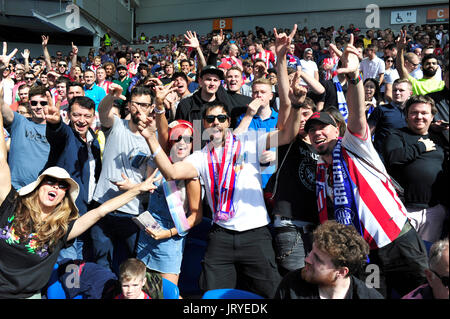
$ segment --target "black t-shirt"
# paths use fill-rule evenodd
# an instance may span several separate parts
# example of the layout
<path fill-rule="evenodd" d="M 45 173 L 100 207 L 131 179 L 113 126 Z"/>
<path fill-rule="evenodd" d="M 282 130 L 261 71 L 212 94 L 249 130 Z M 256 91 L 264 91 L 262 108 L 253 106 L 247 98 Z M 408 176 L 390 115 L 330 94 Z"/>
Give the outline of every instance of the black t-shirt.
<path fill-rule="evenodd" d="M 279 171 L 272 175 L 278 175 L 275 192 L 273 214 L 316 224 L 319 224 L 315 185 L 316 181 L 316 166 L 319 156 L 313 147 L 305 142 L 298 135 L 291 145 L 284 145 L 278 148 Z M 282 162 L 286 154 L 287 153 L 286 159 Z"/>
<path fill-rule="evenodd" d="M 388 171 L 405 189 L 405 199 L 407 207 L 424 209 L 435 205 L 439 203 L 441 194 L 443 189 L 448 189 L 448 181 L 445 176 L 444 167 L 445 157 L 444 150 L 440 145 L 439 137 L 435 134 L 419 135 L 413 133 L 408 127 L 395 130 L 385 140 L 383 157 L 386 163 L 386 167 Z M 436 146 L 436 150 L 427 152 L 424 144 L 418 141 L 420 138 L 433 140 Z"/>
<path fill-rule="evenodd" d="M 329 107 L 333 106 L 337 108 L 338 104 L 337 93 L 336 85 L 334 84 L 333 80 L 321 80 L 320 83 L 324 86 L 325 90 L 325 92 L 321 97 L 320 101 L 323 101 L 324 103 L 323 109 L 325 110 Z M 345 97 L 348 87 L 348 83 L 345 83 L 345 84 L 342 88 Z"/>
<path fill-rule="evenodd" d="M 17 204 L 20 198 L 13 187 L 10 192 L 3 202 L 0 207 L 0 298 L 11 298 L 18 299 L 27 298 L 39 292 L 46 285 L 50 278 L 55 263 L 61 249 L 67 245 L 67 238 L 72 228 L 75 221 L 70 222 L 66 235 L 49 252 L 46 248 L 40 249 L 36 249 L 33 244 L 33 233 L 25 239 L 18 238 L 15 234 L 14 229 L 14 215 Z"/>
<path fill-rule="evenodd" d="M 318 285 L 309 283 L 302 279 L 301 274 L 302 268 L 290 272 L 283 278 L 276 291 L 274 299 L 320 299 Z M 378 291 L 373 288 L 368 288 L 362 281 L 355 277 L 351 276 L 350 286 L 344 299 L 383 299 L 383 296 Z"/>

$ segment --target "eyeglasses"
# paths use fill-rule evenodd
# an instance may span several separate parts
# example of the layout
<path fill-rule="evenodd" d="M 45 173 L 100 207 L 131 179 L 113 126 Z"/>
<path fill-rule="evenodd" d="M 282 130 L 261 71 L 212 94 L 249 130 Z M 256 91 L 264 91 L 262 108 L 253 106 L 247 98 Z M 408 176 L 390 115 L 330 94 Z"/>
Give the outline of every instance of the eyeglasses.
<path fill-rule="evenodd" d="M 417 64 L 410 61 L 407 61 L 415 67 L 416 67 L 420 64 L 418 62 Z"/>
<path fill-rule="evenodd" d="M 185 136 L 179 135 L 181 136 L 177 136 L 179 137 L 173 141 L 176 143 L 177 143 L 181 141 L 182 140 L 187 144 L 192 143 L 193 139 L 193 136 Z"/>
<path fill-rule="evenodd" d="M 444 286 L 448 288 L 449 282 L 449 276 L 442 276 L 438 274 L 433 270 L 430 269 L 441 281 Z"/>
<path fill-rule="evenodd" d="M 56 179 L 57 178 L 49 177 L 45 177 L 42 183 L 46 185 L 53 186 L 57 185 L 60 190 L 66 191 L 70 189 L 70 185 L 65 181 Z"/>
<path fill-rule="evenodd" d="M 228 116 L 223 114 L 221 114 L 216 116 L 214 115 L 206 115 L 205 118 L 206 122 L 211 123 L 212 123 L 215 121 L 216 117 L 217 119 L 220 123 L 224 123 L 227 119 L 228 121 Z"/>
<path fill-rule="evenodd" d="M 136 58 L 140 58 L 140 56 L 138 55 L 132 57 Z"/>
<path fill-rule="evenodd" d="M 390 62 L 393 63 L 393 60 L 389 59 L 387 60 L 386 61 L 386 62 Z"/>
<path fill-rule="evenodd" d="M 31 106 L 37 106 L 38 104 L 42 106 L 47 106 L 48 104 L 48 102 L 46 101 L 30 101 Z"/>
<path fill-rule="evenodd" d="M 60 63 L 58 64 L 61 68 L 61 66 L 65 67 L 68 65 L 64 63 Z"/>
<path fill-rule="evenodd" d="M 150 103 L 144 103 L 133 101 L 130 102 L 133 104 L 137 107 L 138 106 L 144 109 L 147 109 L 153 105 Z"/>
<path fill-rule="evenodd" d="M 26 82 L 27 81 L 30 81 L 36 79 L 33 77 L 25 77 Z"/>

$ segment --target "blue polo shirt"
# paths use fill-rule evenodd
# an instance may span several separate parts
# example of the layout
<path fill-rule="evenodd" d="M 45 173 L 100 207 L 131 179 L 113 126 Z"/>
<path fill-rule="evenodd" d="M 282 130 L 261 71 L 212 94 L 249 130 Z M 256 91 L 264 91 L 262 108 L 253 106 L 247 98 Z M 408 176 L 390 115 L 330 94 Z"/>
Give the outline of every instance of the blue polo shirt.
<path fill-rule="evenodd" d="M 375 148 L 381 156 L 383 149 L 383 144 L 386 138 L 391 132 L 394 129 L 399 129 L 407 126 L 404 111 L 393 102 L 390 104 L 382 104 L 375 108 L 368 119 L 368 123 L 370 127 L 375 127 L 374 136 L 374 141 L 373 143 Z"/>
<path fill-rule="evenodd" d="M 104 89 L 98 86 L 94 83 L 92 87 L 89 89 L 85 86 L 84 85 L 85 96 L 86 96 L 92 99 L 95 103 L 95 111 L 98 111 L 98 106 L 100 102 L 106 95 L 106 93 Z"/>
<path fill-rule="evenodd" d="M 250 123 L 248 130 L 264 130 L 265 132 L 269 132 L 276 129 L 278 118 L 278 113 L 272 107 L 272 111 L 271 116 L 264 120 L 256 114 Z M 269 179 L 276 170 L 276 165 L 271 165 L 269 166 L 262 166 L 262 169 L 265 168 L 261 173 L 262 183 L 263 190 L 264 189 Z M 237 121 L 236 128 L 240 123 L 245 114 L 242 114 Z M 269 150 L 276 152 L 275 146 Z"/>

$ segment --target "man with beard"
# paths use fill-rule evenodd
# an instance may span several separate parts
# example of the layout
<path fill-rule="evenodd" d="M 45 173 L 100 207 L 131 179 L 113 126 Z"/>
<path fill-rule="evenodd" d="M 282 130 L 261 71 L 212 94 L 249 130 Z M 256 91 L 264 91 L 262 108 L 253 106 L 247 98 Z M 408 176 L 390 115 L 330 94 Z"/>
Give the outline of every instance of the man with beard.
<path fill-rule="evenodd" d="M 328 221 L 318 227 L 314 232 L 313 248 L 306 258 L 304 267 L 290 272 L 282 280 L 273 299 L 383 299 L 382 295 L 373 288 L 368 288 L 365 283 L 358 279 L 357 275 L 364 267 L 369 249 L 368 245 L 354 227 L 340 224 L 334 221 Z"/>
<path fill-rule="evenodd" d="M 132 89 L 128 103 L 131 116 L 130 120 L 122 119 L 114 115 L 113 104 L 122 94 L 123 90 L 120 85 L 113 83 L 110 87 L 109 94 L 100 102 L 99 109 L 100 122 L 105 131 L 106 142 L 103 154 L 102 170 L 93 196 L 94 205 L 101 204 L 127 190 L 134 185 L 145 180 L 153 170 L 151 166 L 151 152 L 144 138 L 139 134 L 137 126 L 139 119 L 149 118 L 154 119 L 153 105 L 150 88 L 137 86 Z M 143 201 L 148 200 L 145 196 L 133 200 L 97 223 L 91 229 L 91 234 L 93 245 L 94 261 L 105 268 L 113 270 L 112 265 L 114 247 L 120 241 L 125 244 L 127 250 L 125 258 L 131 257 L 134 252 L 136 240 L 139 229 L 131 219 L 144 211 Z"/>
<path fill-rule="evenodd" d="M 76 202 L 80 215 L 82 215 L 88 211 L 101 170 L 101 165 L 100 146 L 98 141 L 94 132 L 90 127 L 95 119 L 95 104 L 92 99 L 84 96 L 76 96 L 71 99 L 68 108 L 69 125 L 64 124 L 61 119 L 60 110 L 60 102 L 59 98 L 55 105 L 50 105 L 46 113 L 46 119 L 47 123 L 46 132 L 46 136 L 50 146 L 50 153 L 46 168 L 54 166 L 63 167 L 78 184 L 80 189 Z M 77 238 L 72 246 L 66 249 L 61 250 L 59 258 L 81 259 L 86 260 L 88 257 L 83 250 L 84 242 L 89 237 L 84 236 Z"/>
<path fill-rule="evenodd" d="M 317 164 L 316 175 L 316 191 L 320 223 L 330 219 L 346 225 L 353 225 L 369 244 L 371 250 L 369 255 L 370 261 L 379 267 L 380 273 L 378 290 L 385 296 L 391 296 L 394 291 L 402 296 L 426 281 L 423 271 L 427 266 L 426 250 L 423 242 L 409 222 L 407 216 L 407 211 L 396 192 L 382 162 L 371 141 L 370 132 L 365 113 L 364 88 L 359 70 L 358 50 L 353 44 L 353 34 L 340 60 L 343 66 L 337 70 L 337 74 L 344 74 L 349 84 L 346 97 L 348 108 L 347 129 L 342 139 L 339 138 L 339 128 L 335 121 L 327 112 L 315 112 L 304 125 L 312 145 L 321 156 Z"/>
<path fill-rule="evenodd" d="M 37 86 L 30 89 L 29 94 L 29 104 L 32 116 L 31 121 L 14 111 L 0 99 L 1 110 L 5 127 L 8 132 L 11 136 L 11 147 L 8 160 L 11 170 L 11 181 L 14 188 L 18 189 L 36 180 L 40 172 L 44 167 L 47 162 L 50 146 L 46 138 L 46 119 L 44 111 L 47 107 L 52 98 L 49 90 L 42 86 Z"/>
<path fill-rule="evenodd" d="M 401 35 L 399 41 L 397 42 L 398 56 L 396 63 L 396 67 L 398 71 L 400 78 L 404 78 L 408 79 L 411 83 L 413 87 L 413 95 L 426 95 L 426 94 L 442 90 L 445 85 L 444 81 L 439 81 L 434 78 L 439 66 L 437 58 L 434 54 L 429 54 L 424 56 L 422 60 L 422 64 L 423 78 L 418 80 L 409 75 L 408 71 L 405 66 L 404 61 L 404 55 L 405 49 L 407 45 L 406 36 L 406 32 L 401 31 Z"/>

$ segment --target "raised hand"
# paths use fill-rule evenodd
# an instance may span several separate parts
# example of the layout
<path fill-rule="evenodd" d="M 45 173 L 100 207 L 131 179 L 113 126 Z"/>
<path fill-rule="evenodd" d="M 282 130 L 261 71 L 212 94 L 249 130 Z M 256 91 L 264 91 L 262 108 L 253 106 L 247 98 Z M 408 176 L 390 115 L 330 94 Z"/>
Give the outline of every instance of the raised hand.
<path fill-rule="evenodd" d="M 423 143 L 424 144 L 426 148 L 426 152 L 428 152 L 436 150 L 436 147 L 434 142 L 430 139 L 429 138 L 425 139 L 422 136 L 418 141 Z"/>
<path fill-rule="evenodd" d="M 138 125 L 138 130 L 143 137 L 145 138 L 149 138 L 157 136 L 156 135 L 156 121 L 154 121 L 152 117 L 147 117 L 144 119 L 145 118 L 140 118 Z"/>
<path fill-rule="evenodd" d="M 277 56 L 282 56 L 286 54 L 293 39 L 297 31 L 297 24 L 294 24 L 294 26 L 289 36 L 285 33 L 284 32 L 279 34 L 276 28 L 273 29 L 274 34 L 275 38 L 275 52 Z"/>
<path fill-rule="evenodd" d="M 160 181 L 163 177 L 161 174 L 157 177 L 155 178 L 156 175 L 158 171 L 158 168 L 156 168 L 148 178 L 143 182 L 138 185 L 140 186 L 138 186 L 141 192 L 149 192 L 153 193 L 153 192 L 157 187 L 153 184 L 156 182 Z"/>
<path fill-rule="evenodd" d="M 289 91 L 289 98 L 292 104 L 303 104 L 306 98 L 307 92 L 307 88 L 299 84 L 300 72 L 296 72 L 290 86 Z"/>
<path fill-rule="evenodd" d="M 56 105 L 53 104 L 53 100 L 52 96 L 50 92 L 46 92 L 46 96 L 48 104 L 47 107 L 44 107 L 44 113 L 46 117 L 46 122 L 52 124 L 58 124 L 61 120 L 60 108 L 61 104 L 61 98 L 62 97 L 58 96 L 56 101 Z"/>
<path fill-rule="evenodd" d="M 169 85 L 165 86 L 155 86 L 154 91 L 155 89 L 155 100 L 156 106 L 160 109 L 162 109 L 163 104 L 168 94 L 176 90 L 176 88 L 173 88 L 173 86 L 174 82 L 172 81 Z"/>
<path fill-rule="evenodd" d="M 111 84 L 110 85 L 108 95 L 109 95 L 113 96 L 122 100 L 126 100 L 126 98 L 123 94 L 122 96 L 123 88 L 119 84 L 113 83 Z"/>
<path fill-rule="evenodd" d="M 49 38 L 49 36 L 42 35 L 41 37 L 42 39 L 42 45 L 43 47 L 47 47 Z"/>
<path fill-rule="evenodd" d="M 225 37 L 223 33 L 223 31 L 221 28 L 219 35 L 213 36 L 212 41 L 212 46 L 217 48 L 221 46 L 225 39 Z"/>
<path fill-rule="evenodd" d="M 357 78 L 359 73 L 359 52 L 356 47 L 352 44 L 354 43 L 354 37 L 352 33 L 350 36 L 350 40 L 345 49 L 340 59 L 341 63 L 342 63 L 342 67 L 336 70 L 337 74 L 346 74 L 350 78 Z"/>
<path fill-rule="evenodd" d="M 186 31 L 186 33 L 184 36 L 187 42 L 184 46 L 194 48 L 192 49 L 196 49 L 200 47 L 200 44 L 198 40 L 197 35 L 195 31 L 193 33 L 190 31 Z"/>
<path fill-rule="evenodd" d="M 6 66 L 8 66 L 10 61 L 15 54 L 16 54 L 18 50 L 16 47 L 8 56 L 7 51 L 7 42 L 3 42 L 3 52 L 1 56 L 0 54 L 0 65 L 2 64 Z"/>
<path fill-rule="evenodd" d="M 406 48 L 408 42 L 407 37 L 406 38 L 407 33 L 406 31 L 400 30 L 400 35 L 397 39 L 396 42 L 397 49 L 398 51 L 403 50 Z"/>
<path fill-rule="evenodd" d="M 124 191 L 128 190 L 135 186 L 137 184 L 132 183 L 124 173 L 121 174 L 123 180 L 118 182 L 112 182 L 120 189 L 118 190 Z"/>
<path fill-rule="evenodd" d="M 78 47 L 75 45 L 73 44 L 75 43 L 71 42 L 72 48 L 72 53 L 75 55 L 79 54 L 78 53 Z"/>
<path fill-rule="evenodd" d="M 21 53 L 22 57 L 26 60 L 29 59 L 30 53 L 31 52 L 27 49 L 25 49 L 24 52 Z"/>
<path fill-rule="evenodd" d="M 261 98 L 255 98 L 248 104 L 247 113 L 249 115 L 254 116 L 258 111 L 260 107 L 264 104 Z"/>

